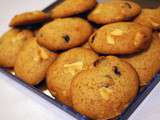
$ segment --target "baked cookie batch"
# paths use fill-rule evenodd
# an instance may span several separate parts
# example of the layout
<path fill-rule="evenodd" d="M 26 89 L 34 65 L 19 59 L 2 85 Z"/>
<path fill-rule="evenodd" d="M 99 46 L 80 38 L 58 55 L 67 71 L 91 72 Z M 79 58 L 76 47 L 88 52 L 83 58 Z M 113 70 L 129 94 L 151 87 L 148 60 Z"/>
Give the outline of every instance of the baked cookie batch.
<path fill-rule="evenodd" d="M 50 93 L 59 101 L 73 108 L 78 112 L 94 120 L 107 120 L 115 118 L 121 114 L 135 98 L 139 90 L 139 88 L 149 84 L 154 76 L 160 69 L 160 33 L 158 32 L 160 29 L 160 8 L 146 8 L 142 9 L 140 5 L 132 1 L 122 0 L 112 0 L 108 2 L 99 3 L 95 0 L 65 0 L 50 11 L 49 12 L 37 11 L 22 13 L 13 17 L 9 25 L 12 28 L 1 36 L 0 41 L 0 66 L 9 69 L 13 69 L 18 78 L 31 85 L 36 85 L 45 80 Z"/>

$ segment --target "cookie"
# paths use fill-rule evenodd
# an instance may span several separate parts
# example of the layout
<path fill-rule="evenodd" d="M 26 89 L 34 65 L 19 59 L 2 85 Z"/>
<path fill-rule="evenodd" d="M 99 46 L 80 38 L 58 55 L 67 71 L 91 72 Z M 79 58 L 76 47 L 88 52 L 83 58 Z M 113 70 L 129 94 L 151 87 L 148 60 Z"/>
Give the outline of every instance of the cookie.
<path fill-rule="evenodd" d="M 133 55 L 123 58 L 124 59 L 128 62 L 135 68 L 139 75 L 140 79 L 140 85 L 142 86 L 146 85 L 151 81 L 154 76 L 160 69 L 160 36 L 159 34 L 159 38 L 157 33 L 154 33 L 153 35 L 153 39 L 151 44 L 149 48 L 145 51 L 144 52 Z"/>
<path fill-rule="evenodd" d="M 13 67 L 14 65 L 18 54 L 21 49 L 26 41 L 33 37 L 33 33 L 29 30 L 11 29 L 10 30 L 3 34 L 1 38 L 0 39 L 0 66 L 5 67 Z"/>
<path fill-rule="evenodd" d="M 136 72 L 133 68 L 132 66 L 116 57 L 110 56 L 108 57 L 103 57 L 94 62 L 94 67 L 90 69 L 82 71 L 72 80 L 71 87 L 71 92 L 73 105 L 74 109 L 82 114 L 87 116 L 91 118 L 92 119 L 103 119 L 107 120 L 115 117 L 121 114 L 124 110 L 134 98 L 137 94 L 139 85 L 139 81 L 138 76 Z"/>
<path fill-rule="evenodd" d="M 29 25 L 38 23 L 42 22 L 47 21 L 52 18 L 50 18 L 50 14 L 49 16 L 48 14 L 41 11 L 33 11 L 31 12 L 27 12 L 14 16 L 11 20 L 9 25 L 12 27 L 21 26 L 25 25 Z"/>
<path fill-rule="evenodd" d="M 38 43 L 43 46 L 51 50 L 64 50 L 72 48 L 80 45 L 86 42 L 91 34 L 92 34 L 93 30 L 91 25 L 86 21 L 80 18 L 63 18 L 61 19 L 57 19 L 43 26 L 40 30 L 38 36 L 37 34 L 38 39 Z"/>
<path fill-rule="evenodd" d="M 88 16 L 88 20 L 89 20 L 98 24 L 104 24 L 123 21 L 129 20 L 138 15 L 141 11 L 141 7 L 137 4 L 131 1 L 122 0 L 120 1 L 116 0 L 112 0 L 112 1 L 104 3 L 99 3 L 96 7 Z"/>
<path fill-rule="evenodd" d="M 135 22 L 149 27 L 155 30 L 160 29 L 160 8 L 155 9 L 151 9 L 147 8 L 145 9 L 143 9 L 140 15 L 134 20 Z"/>
<path fill-rule="evenodd" d="M 51 10 L 51 14 L 53 18 L 70 17 L 68 16 L 76 15 L 80 13 L 82 13 L 91 9 L 96 5 L 96 0 L 66 0 L 64 1 L 60 4 Z"/>
<path fill-rule="evenodd" d="M 52 63 L 55 59 L 57 55 L 54 53 L 50 52 L 46 49 L 38 45 L 36 41 L 36 38 L 31 39 L 33 40 L 27 41 L 27 42 L 19 54 L 16 61 L 14 70 L 15 70 L 16 75 L 21 79 L 27 83 L 31 85 L 36 85 L 42 81 L 44 79 L 48 68 Z"/>
<path fill-rule="evenodd" d="M 90 38 L 89 43 L 92 48 L 97 52 L 103 54 L 129 54 L 137 52 L 147 48 L 150 44 L 152 35 L 152 30 L 149 28 L 133 22 L 116 22 L 118 23 L 113 23 L 102 27 L 93 34 Z"/>
<path fill-rule="evenodd" d="M 98 57 L 94 52 L 88 49 L 82 48 L 75 48 L 61 54 L 57 59 L 50 67 L 48 71 L 47 78 L 47 84 L 48 88 L 53 96 L 54 96 L 59 100 L 65 104 L 71 106 L 72 106 L 70 92 L 70 85 L 73 78 L 75 76 L 81 71 L 85 69 L 97 59 Z"/>

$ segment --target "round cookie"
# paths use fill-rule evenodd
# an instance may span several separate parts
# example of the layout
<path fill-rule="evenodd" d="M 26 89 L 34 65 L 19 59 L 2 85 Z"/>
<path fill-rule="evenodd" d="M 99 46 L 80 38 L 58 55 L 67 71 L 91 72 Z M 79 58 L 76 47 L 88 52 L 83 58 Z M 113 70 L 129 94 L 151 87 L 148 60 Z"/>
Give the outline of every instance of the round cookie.
<path fill-rule="evenodd" d="M 38 38 L 38 43 L 43 46 L 51 50 L 64 50 L 72 48 L 80 45 L 86 42 L 92 33 L 93 31 L 92 26 L 86 21 L 80 18 L 65 18 L 61 19 L 57 19 L 43 26 L 40 30 L 37 36 Z"/>
<path fill-rule="evenodd" d="M 159 37 L 157 33 L 154 33 L 153 35 L 153 39 L 151 44 L 149 48 L 145 51 L 144 52 L 133 55 L 123 58 L 124 59 L 128 62 L 135 68 L 139 75 L 140 81 L 140 85 L 142 86 L 146 85 L 151 81 L 154 76 L 160 69 L 160 35 L 159 33 Z"/>
<path fill-rule="evenodd" d="M 135 70 L 128 63 L 121 60 L 116 57 L 110 56 L 108 57 L 104 57 L 100 58 L 94 63 L 94 67 L 90 69 L 81 72 L 72 80 L 71 87 L 71 92 L 73 105 L 74 109 L 83 114 L 91 118 L 92 119 L 103 119 L 107 120 L 115 117 L 121 114 L 124 110 L 134 98 L 137 94 L 139 86 L 139 81 L 138 76 Z"/>
<path fill-rule="evenodd" d="M 155 9 L 151 9 L 145 8 L 147 9 L 143 9 L 140 15 L 134 20 L 135 22 L 149 27 L 155 30 L 160 29 L 160 8 Z"/>
<path fill-rule="evenodd" d="M 89 43 L 92 48 L 97 52 L 103 54 L 128 54 L 143 50 L 144 49 L 145 49 L 150 45 L 152 34 L 152 30 L 149 28 L 133 22 L 120 22 L 116 23 L 113 23 L 102 27 L 93 34 L 90 38 Z"/>
<path fill-rule="evenodd" d="M 88 18 L 89 20 L 98 24 L 104 24 L 123 21 L 129 20 L 138 15 L 141 11 L 141 7 L 137 4 L 131 1 L 121 0 L 122 1 L 114 0 L 109 2 L 103 3 L 99 3 L 96 7 L 88 16 Z"/>
<path fill-rule="evenodd" d="M 82 48 L 75 48 L 61 54 L 57 59 L 50 67 L 48 71 L 47 78 L 47 84 L 48 88 L 53 96 L 54 96 L 59 100 L 65 104 L 71 106 L 72 106 L 70 92 L 70 85 L 73 78 L 75 76 L 81 71 L 88 68 L 88 66 L 92 64 L 98 57 L 94 52 L 88 49 Z"/>
<path fill-rule="evenodd" d="M 21 49 L 26 41 L 27 40 L 33 37 L 33 33 L 29 30 L 22 29 L 24 30 L 16 29 L 10 29 L 10 30 L 3 34 L 1 38 L 0 39 L 0 66 L 5 67 L 13 67 L 14 65 L 18 54 Z"/>
<path fill-rule="evenodd" d="M 25 25 L 29 25 L 38 23 L 42 22 L 47 21 L 51 18 L 50 17 L 48 14 L 41 11 L 34 11 L 30 12 L 27 12 L 14 16 L 11 20 L 9 25 L 12 27 L 21 26 Z"/>
<path fill-rule="evenodd" d="M 36 85 L 42 81 L 45 77 L 48 67 L 50 66 L 55 59 L 57 55 L 54 53 L 50 52 L 46 49 L 38 45 L 36 41 L 36 38 L 34 38 L 29 41 L 27 41 L 25 45 L 19 54 L 17 58 L 14 70 L 15 70 L 15 74 L 20 78 L 27 83 L 31 85 Z"/>
<path fill-rule="evenodd" d="M 56 18 L 67 17 L 81 13 L 82 13 L 91 9 L 96 5 L 96 0 L 66 0 L 64 1 L 60 4 L 51 10 L 51 14 L 53 18 Z"/>

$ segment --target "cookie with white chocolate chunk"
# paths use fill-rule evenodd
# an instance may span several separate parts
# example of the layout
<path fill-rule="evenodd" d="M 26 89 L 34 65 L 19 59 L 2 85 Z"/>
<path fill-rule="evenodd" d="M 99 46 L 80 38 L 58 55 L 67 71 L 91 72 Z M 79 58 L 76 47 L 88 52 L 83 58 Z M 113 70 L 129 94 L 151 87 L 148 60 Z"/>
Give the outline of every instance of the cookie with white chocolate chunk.
<path fill-rule="evenodd" d="M 57 59 L 50 67 L 48 71 L 47 78 L 47 84 L 48 88 L 53 96 L 54 96 L 59 100 L 65 104 L 71 106 L 72 106 L 70 91 L 70 85 L 73 78 L 74 77 L 81 71 L 85 69 L 93 63 L 98 57 L 94 52 L 88 49 L 84 48 L 75 48 L 61 54 Z"/>
<path fill-rule="evenodd" d="M 88 16 L 88 18 L 89 20 L 98 24 L 105 24 L 117 22 L 129 20 L 138 15 L 141 11 L 141 7 L 137 4 L 132 1 L 122 0 L 112 0 L 110 1 L 108 3 L 108 1 L 104 3 L 99 3 L 96 7 Z"/>
<path fill-rule="evenodd" d="M 114 23 L 106 25 L 97 30 L 93 35 L 91 35 L 89 42 L 90 46 L 97 52 L 103 54 L 129 54 L 134 53 L 140 51 L 149 47 L 151 41 L 152 35 L 152 30 L 149 28 L 145 26 L 132 22 L 117 22 L 119 23 Z"/>
<path fill-rule="evenodd" d="M 140 85 L 143 86 L 149 84 L 150 80 L 151 81 L 155 74 L 159 72 L 160 68 L 160 32 L 158 36 L 158 33 L 153 33 L 153 37 L 152 42 L 149 48 L 143 52 L 141 53 L 133 54 L 135 55 L 126 56 L 122 59 L 124 59 L 132 65 L 136 70 L 139 75 L 140 81 Z"/>
<path fill-rule="evenodd" d="M 0 41 L 0 66 L 5 67 L 14 67 L 16 59 L 23 46 L 24 46 L 26 41 L 27 41 L 33 37 L 33 32 L 29 30 L 23 29 L 11 29 L 9 30 L 1 36 Z"/>
<path fill-rule="evenodd" d="M 54 53 L 50 52 L 46 49 L 38 45 L 36 41 L 36 38 L 31 39 L 33 40 L 28 41 L 24 47 L 19 54 L 16 61 L 15 67 L 14 69 L 17 76 L 27 83 L 31 85 L 36 85 L 42 81 L 44 79 L 48 68 L 55 59 L 57 55 Z"/>
<path fill-rule="evenodd" d="M 160 8 L 155 9 L 151 9 L 147 8 L 145 9 L 143 9 L 140 15 L 134 20 L 135 22 L 149 27 L 155 30 L 160 29 Z"/>
<path fill-rule="evenodd" d="M 73 108 L 82 114 L 87 116 L 94 120 L 106 120 L 117 117 L 126 108 L 136 95 L 138 91 L 139 83 L 138 75 L 131 65 L 117 58 L 117 57 L 110 56 L 108 57 L 103 57 L 94 62 L 94 67 L 81 72 L 72 80 L 71 87 L 71 91 L 73 106 Z"/>

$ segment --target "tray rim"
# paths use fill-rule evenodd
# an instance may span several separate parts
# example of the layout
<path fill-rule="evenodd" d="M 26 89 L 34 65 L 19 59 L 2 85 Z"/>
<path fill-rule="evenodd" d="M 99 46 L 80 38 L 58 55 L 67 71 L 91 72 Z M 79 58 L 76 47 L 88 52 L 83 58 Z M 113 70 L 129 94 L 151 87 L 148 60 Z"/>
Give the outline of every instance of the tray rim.
<path fill-rule="evenodd" d="M 68 106 L 67 106 L 53 98 L 47 95 L 40 90 L 34 86 L 30 85 L 22 80 L 16 76 L 10 73 L 8 69 L 6 68 L 0 67 L 0 72 L 13 80 L 18 83 L 27 88 L 33 92 L 46 100 L 57 107 L 71 115 L 73 117 L 79 120 L 91 120 L 88 117 L 79 113 L 72 108 Z M 127 120 L 134 112 L 143 101 L 150 93 L 156 86 L 160 81 L 160 72 L 155 75 L 155 76 L 151 81 L 149 85 L 145 86 L 141 92 L 139 92 L 139 93 L 131 103 L 124 111 L 116 120 Z"/>

